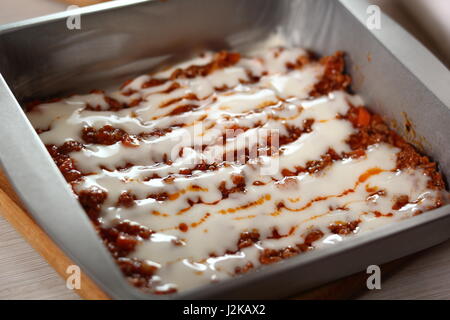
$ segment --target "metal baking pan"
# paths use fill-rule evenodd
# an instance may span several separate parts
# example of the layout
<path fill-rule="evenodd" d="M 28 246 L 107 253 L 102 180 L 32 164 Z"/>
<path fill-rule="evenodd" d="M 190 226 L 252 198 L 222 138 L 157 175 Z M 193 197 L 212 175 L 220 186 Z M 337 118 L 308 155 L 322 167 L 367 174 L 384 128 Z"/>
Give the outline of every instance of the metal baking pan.
<path fill-rule="evenodd" d="M 11 24 L 0 27 L 0 71 L 5 80 L 0 78 L 0 159 L 4 170 L 32 216 L 56 243 L 113 298 L 131 299 L 206 298 L 274 298 L 283 297 L 365 269 L 369 265 L 383 263 L 435 245 L 450 237 L 450 206 L 446 206 L 326 249 L 304 254 L 223 282 L 168 296 L 157 296 L 145 294 L 128 284 L 106 250 L 22 111 L 20 104 L 33 98 L 44 98 L 100 88 L 148 70 L 161 61 L 196 48 L 233 48 L 251 44 L 280 29 L 292 43 L 325 55 L 340 49 L 348 53 L 348 72 L 354 77 L 353 88 L 364 97 L 369 107 L 397 124 L 400 133 L 407 134 L 402 125 L 405 113 L 421 140 L 424 151 L 438 162 L 444 175 L 450 177 L 450 154 L 447 141 L 450 136 L 450 93 L 448 89 L 450 74 L 424 47 L 385 15 L 381 15 L 381 30 L 370 30 L 366 27 L 368 2 L 361 0 L 169 0 L 165 1 L 130 1 L 118 3 L 108 3 Z M 80 14 L 81 30 L 66 28 L 67 17 Z"/>

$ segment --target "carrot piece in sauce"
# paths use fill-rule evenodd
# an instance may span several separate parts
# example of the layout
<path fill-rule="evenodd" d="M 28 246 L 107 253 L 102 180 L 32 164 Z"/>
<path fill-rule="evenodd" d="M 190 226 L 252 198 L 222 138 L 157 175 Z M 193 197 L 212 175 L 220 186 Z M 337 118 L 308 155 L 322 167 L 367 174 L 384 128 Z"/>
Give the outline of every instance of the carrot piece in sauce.
<path fill-rule="evenodd" d="M 371 116 L 369 112 L 363 107 L 361 107 L 357 109 L 359 110 L 358 111 L 357 126 L 360 127 L 364 127 L 369 125 L 370 123 Z"/>
<path fill-rule="evenodd" d="M 363 107 L 361 107 L 357 109 L 359 110 L 358 111 L 357 126 L 360 127 L 365 127 L 369 125 L 370 123 L 371 116 L 369 112 Z"/>

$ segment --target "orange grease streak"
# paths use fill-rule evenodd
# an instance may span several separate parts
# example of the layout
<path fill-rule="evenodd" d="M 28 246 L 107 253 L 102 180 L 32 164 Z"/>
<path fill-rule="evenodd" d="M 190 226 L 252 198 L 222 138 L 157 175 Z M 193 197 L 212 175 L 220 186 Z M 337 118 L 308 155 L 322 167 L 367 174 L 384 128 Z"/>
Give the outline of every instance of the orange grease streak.
<path fill-rule="evenodd" d="M 209 217 L 211 215 L 210 213 L 206 213 L 198 222 L 191 223 L 191 227 L 195 227 L 194 228 L 200 225 L 206 221 Z"/>
<path fill-rule="evenodd" d="M 241 210 L 247 209 L 254 206 L 262 205 L 265 201 L 269 201 L 271 198 L 270 194 L 266 194 L 258 199 L 258 200 L 251 202 L 248 203 L 242 206 L 234 208 L 229 208 L 225 210 L 220 210 L 219 213 L 221 214 L 234 213 Z"/>
<path fill-rule="evenodd" d="M 337 195 L 323 196 L 318 197 L 308 202 L 307 204 L 300 208 L 296 209 L 289 208 L 287 207 L 283 204 L 283 208 L 284 208 L 289 211 L 294 212 L 298 212 L 303 211 L 308 208 L 312 206 L 315 202 L 326 200 L 330 198 L 337 197 L 342 197 L 347 195 L 347 194 L 355 192 L 356 188 L 362 183 L 363 183 L 373 176 L 381 173 L 385 171 L 377 167 L 374 168 L 368 169 L 366 172 L 360 175 L 357 181 L 352 189 L 348 189 L 343 192 L 342 193 Z"/>

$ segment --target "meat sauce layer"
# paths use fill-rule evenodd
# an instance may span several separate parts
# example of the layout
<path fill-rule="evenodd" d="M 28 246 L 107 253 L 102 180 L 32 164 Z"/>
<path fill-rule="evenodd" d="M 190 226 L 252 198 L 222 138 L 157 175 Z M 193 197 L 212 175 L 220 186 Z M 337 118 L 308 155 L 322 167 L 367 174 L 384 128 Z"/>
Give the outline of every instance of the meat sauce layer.
<path fill-rule="evenodd" d="M 76 95 L 63 99 L 30 104 L 26 114 L 107 247 L 130 282 L 148 292 L 166 294 L 223 280 L 284 259 L 355 238 L 384 226 L 441 206 L 448 198 L 443 180 L 434 163 L 389 128 L 380 116 L 367 110 L 361 97 L 349 93 L 350 77 L 344 73 L 343 53 L 317 59 L 300 48 L 274 47 L 245 55 L 232 52 L 207 52 L 171 67 L 127 81 L 119 90 L 112 92 L 94 91 L 86 95 Z"/>

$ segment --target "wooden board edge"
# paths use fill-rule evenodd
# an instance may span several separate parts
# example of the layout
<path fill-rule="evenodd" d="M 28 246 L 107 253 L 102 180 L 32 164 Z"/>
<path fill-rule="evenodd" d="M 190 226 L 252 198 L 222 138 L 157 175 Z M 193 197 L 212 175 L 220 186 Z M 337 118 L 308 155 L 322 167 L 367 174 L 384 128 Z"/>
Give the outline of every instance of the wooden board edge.
<path fill-rule="evenodd" d="M 105 2 L 112 1 L 110 0 L 59 0 L 57 1 L 65 3 L 68 5 L 74 5 L 82 7 L 100 3 Z"/>
<path fill-rule="evenodd" d="M 0 213 L 23 237 L 52 267 L 64 280 L 70 275 L 66 273 L 67 268 L 75 263 L 65 255 L 62 251 L 33 220 L 20 205 L 17 201 L 17 196 L 10 197 L 10 193 L 12 189 L 1 172 L 0 174 Z M 101 290 L 87 275 L 81 272 L 81 285 L 80 289 L 73 289 L 81 298 L 89 300 L 109 300 L 108 295 Z"/>

